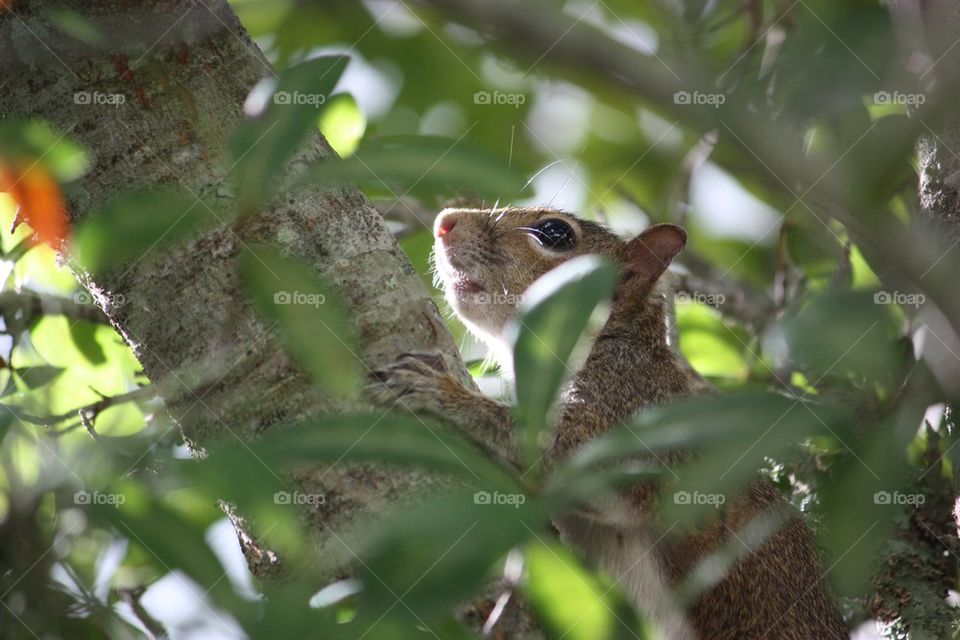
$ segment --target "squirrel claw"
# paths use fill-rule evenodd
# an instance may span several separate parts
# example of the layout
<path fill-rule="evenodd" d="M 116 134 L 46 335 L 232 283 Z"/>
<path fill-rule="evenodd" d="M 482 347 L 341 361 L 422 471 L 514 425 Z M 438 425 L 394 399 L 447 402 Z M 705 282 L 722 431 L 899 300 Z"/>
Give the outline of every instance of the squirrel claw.
<path fill-rule="evenodd" d="M 367 388 L 367 394 L 375 404 L 392 407 L 398 404 L 403 408 L 416 412 L 436 410 L 442 399 L 442 379 L 447 376 L 445 363 L 440 355 L 435 353 L 417 353 L 411 352 L 400 355 L 394 363 L 373 371 L 369 375 L 370 383 Z"/>
<path fill-rule="evenodd" d="M 413 360 L 418 362 L 437 372 L 447 372 L 448 370 L 446 362 L 441 354 L 436 352 L 404 352 L 397 358 L 401 361 L 406 360 Z"/>

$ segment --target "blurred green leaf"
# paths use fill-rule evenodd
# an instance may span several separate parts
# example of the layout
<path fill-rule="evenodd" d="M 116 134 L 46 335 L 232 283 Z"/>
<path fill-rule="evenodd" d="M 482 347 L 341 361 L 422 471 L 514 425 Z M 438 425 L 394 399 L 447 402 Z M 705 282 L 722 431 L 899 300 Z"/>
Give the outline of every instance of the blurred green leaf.
<path fill-rule="evenodd" d="M 9 429 L 14 422 L 15 416 L 13 412 L 0 409 L 0 445 L 2 445 Z"/>
<path fill-rule="evenodd" d="M 839 3 L 828 0 L 810 0 L 795 12 L 796 22 L 789 37 L 785 39 L 778 63 L 776 102 L 783 105 L 798 119 L 820 116 L 835 116 L 852 109 L 862 109 L 861 96 L 882 90 L 881 80 L 895 59 L 895 51 L 888 44 L 896 37 L 892 30 L 892 20 L 889 10 L 877 2 L 857 2 Z"/>
<path fill-rule="evenodd" d="M 621 595 L 609 585 L 592 575 L 571 552 L 555 543 L 539 541 L 528 545 L 524 552 L 527 574 L 523 587 L 524 595 L 534 608 L 547 630 L 550 638 L 563 638 L 571 640 L 652 639 L 659 636 L 640 621 Z"/>
<path fill-rule="evenodd" d="M 288 257 L 269 247 L 260 246 L 244 252 L 241 268 L 245 285 L 262 313 L 276 323 L 291 355 L 303 369 L 311 374 L 316 382 L 329 392 L 340 394 L 349 394 L 357 391 L 361 369 L 356 336 L 340 305 L 335 290 L 324 282 L 318 274 L 302 263 Z"/>
<path fill-rule="evenodd" d="M 809 436 L 824 431 L 843 434 L 848 432 L 848 414 L 838 408 L 767 392 L 744 392 L 733 394 L 687 399 L 665 407 L 646 410 L 631 418 L 625 425 L 586 445 L 567 462 L 557 468 L 553 473 L 567 484 L 591 475 L 597 467 L 618 460 L 638 458 L 649 463 L 671 463 L 680 470 L 670 491 L 683 494 L 723 495 L 722 501 L 729 502 L 756 473 L 768 456 L 776 457 Z M 685 520 L 695 518 L 714 505 L 708 501 L 686 500 L 682 497 L 664 505 L 664 518 Z M 672 451 L 692 455 L 692 460 L 681 466 L 668 456 Z"/>
<path fill-rule="evenodd" d="M 676 319 L 679 336 L 679 347 L 692 366 L 702 375 L 730 378 L 736 380 L 742 380 L 746 377 L 749 367 L 743 356 L 749 345 L 750 336 L 743 328 L 729 325 L 714 308 L 699 302 L 679 302 L 676 306 Z"/>
<path fill-rule="evenodd" d="M 275 189 L 278 176 L 285 170 L 287 161 L 293 156 L 311 129 L 316 127 L 320 113 L 346 67 L 349 59 L 345 56 L 323 56 L 302 63 L 281 72 L 278 79 L 265 79 L 254 88 L 247 100 L 246 109 L 253 117 L 240 126 L 230 141 L 230 152 L 233 159 L 232 175 L 243 211 L 255 211 L 260 203 L 268 198 Z"/>
<path fill-rule="evenodd" d="M 897 374 L 904 356 L 903 347 L 897 343 L 900 329 L 890 309 L 893 303 L 917 298 L 891 291 L 871 292 L 850 292 L 830 289 L 811 299 L 798 314 L 785 318 L 779 326 L 789 349 L 790 359 L 805 371 L 815 387 L 824 377 L 857 376 L 890 384 Z"/>
<path fill-rule="evenodd" d="M 463 189 L 488 198 L 507 200 L 517 197 L 523 189 L 525 181 L 520 171 L 511 171 L 503 159 L 486 152 L 469 143 L 437 136 L 413 136 L 401 135 L 384 137 L 363 144 L 350 158 L 342 159 L 328 158 L 314 164 L 300 181 L 300 186 L 306 187 L 318 183 L 330 185 L 348 183 L 369 187 L 383 188 L 397 196 L 411 193 L 422 196 L 453 193 Z"/>
<path fill-rule="evenodd" d="M 819 220 L 811 215 L 797 215 L 796 220 L 786 225 L 786 240 L 790 257 L 794 263 L 803 268 L 808 278 L 824 278 L 832 275 L 836 271 L 839 259 L 842 254 L 842 248 L 835 233 L 824 224 L 824 220 Z"/>
<path fill-rule="evenodd" d="M 260 602 L 249 605 L 240 618 L 245 630 L 251 638 L 320 638 L 334 640 L 349 638 L 348 632 L 356 633 L 355 628 L 336 624 L 335 611 L 318 609 L 308 606 L 311 593 L 311 589 L 291 577 L 278 584 L 279 581 L 265 585 L 265 596 Z"/>
<path fill-rule="evenodd" d="M 67 182 L 75 179 L 84 174 L 89 166 L 89 161 L 85 152 L 80 146 L 70 140 L 67 132 L 58 132 L 45 123 L 35 120 L 27 121 L 12 119 L 5 119 L 0 124 L 0 160 L 6 159 L 16 164 L 26 163 L 28 167 L 37 161 L 45 168 L 60 182 Z"/>
<path fill-rule="evenodd" d="M 72 252 L 85 268 L 95 273 L 104 269 L 125 265 L 142 259 L 145 255 L 186 237 L 206 223 L 217 222 L 202 201 L 190 194 L 173 191 L 158 191 L 146 190 L 120 196 L 101 209 L 86 216 L 74 235 Z"/>
<path fill-rule="evenodd" d="M 24 384 L 29 389 L 33 390 L 48 384 L 64 372 L 66 369 L 50 366 L 40 365 L 15 370 L 16 375 Z"/>
<path fill-rule="evenodd" d="M 895 436 L 892 420 L 885 420 L 871 426 L 871 439 L 853 451 L 844 443 L 844 449 L 848 454 L 831 479 L 821 490 L 821 501 L 829 526 L 820 538 L 827 555 L 826 563 L 835 569 L 830 572 L 830 581 L 841 595 L 853 596 L 862 592 L 863 587 L 877 571 L 882 557 L 877 554 L 885 540 L 889 539 L 900 519 L 907 517 L 905 510 L 927 496 L 918 497 L 906 489 L 909 469 L 905 451 L 906 442 Z M 921 422 L 918 414 L 916 424 Z"/>
<path fill-rule="evenodd" d="M 547 426 L 548 414 L 555 401 L 563 380 L 571 374 L 568 361 L 598 303 L 611 296 L 618 281 L 618 271 L 615 266 L 592 256 L 583 256 L 564 263 L 533 284 L 527 292 L 514 327 L 514 362 L 517 384 L 517 413 L 522 457 L 528 465 L 537 461 L 541 435 Z"/>
<path fill-rule="evenodd" d="M 97 24 L 77 11 L 58 7 L 49 10 L 49 16 L 53 23 L 69 36 L 89 45 L 97 45 L 103 43 L 103 34 Z"/>
<path fill-rule="evenodd" d="M 90 322 L 78 321 L 70 324 L 69 329 L 73 342 L 76 347 L 86 358 L 92 364 L 104 364 L 107 360 L 106 355 L 103 348 L 97 340 L 98 326 Z"/>
<path fill-rule="evenodd" d="M 326 103 L 325 108 L 320 115 L 319 124 L 320 129 L 330 146 L 342 157 L 350 156 L 356 150 L 366 130 L 366 120 L 363 112 L 357 104 L 355 99 L 350 94 L 339 94 L 334 96 Z"/>
<path fill-rule="evenodd" d="M 17 390 L 16 381 L 16 377 L 13 373 L 12 369 L 7 368 L 0 372 L 0 379 L 6 378 L 2 386 L 2 391 L 0 391 L 0 397 L 6 397 Z"/>
<path fill-rule="evenodd" d="M 371 556 L 364 563 L 360 575 L 364 586 L 363 603 L 377 610 L 393 606 L 400 599 L 416 615 L 429 620 L 476 593 L 497 562 L 512 548 L 543 529 L 547 522 L 546 514 L 540 506 L 525 495 L 481 491 L 477 492 L 459 492 L 435 499 L 412 511 L 406 510 L 388 519 L 382 529 L 382 537 L 374 546 Z"/>
<path fill-rule="evenodd" d="M 482 481 L 505 491 L 520 490 L 511 476 L 469 444 L 436 425 L 430 427 L 416 417 L 400 414 L 371 413 L 334 416 L 289 427 L 275 432 L 249 445 L 211 454 L 204 464 L 214 474 L 228 479 L 244 468 L 262 474 L 261 468 L 268 467 L 276 471 L 298 465 L 327 461 L 381 462 L 402 465 L 412 465 L 450 473 L 473 482 Z"/>

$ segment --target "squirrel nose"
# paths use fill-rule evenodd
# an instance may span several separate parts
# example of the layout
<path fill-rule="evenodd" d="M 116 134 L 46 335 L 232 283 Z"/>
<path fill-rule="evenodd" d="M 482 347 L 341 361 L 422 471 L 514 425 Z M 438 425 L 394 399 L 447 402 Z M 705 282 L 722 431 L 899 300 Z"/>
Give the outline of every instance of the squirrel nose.
<path fill-rule="evenodd" d="M 441 215 L 437 220 L 435 226 L 435 233 L 438 238 L 445 238 L 456 225 L 458 220 L 458 217 L 455 212 L 450 212 Z"/>

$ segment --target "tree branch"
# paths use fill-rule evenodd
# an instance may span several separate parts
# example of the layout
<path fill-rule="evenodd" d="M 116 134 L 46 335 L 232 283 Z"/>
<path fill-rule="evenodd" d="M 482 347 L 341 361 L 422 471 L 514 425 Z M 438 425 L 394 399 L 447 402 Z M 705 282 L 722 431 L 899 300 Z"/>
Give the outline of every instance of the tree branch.
<path fill-rule="evenodd" d="M 147 401 L 158 396 L 156 390 L 151 384 L 116 396 L 104 397 L 100 400 L 62 413 L 48 416 L 37 416 L 23 411 L 16 406 L 6 405 L 0 405 L 15 415 L 19 420 L 44 427 L 51 427 L 73 418 L 79 418 L 80 422 L 94 439 L 100 438 L 94 428 L 94 422 L 100 413 L 111 407 L 131 402 Z"/>
<path fill-rule="evenodd" d="M 680 262 L 689 272 L 680 275 L 677 290 L 694 295 L 704 295 L 714 298 L 720 303 L 716 305 L 722 315 L 758 332 L 774 318 L 776 309 L 773 299 L 752 285 L 744 281 L 735 279 L 723 274 L 707 260 L 695 253 L 688 250 L 682 255 Z"/>
<path fill-rule="evenodd" d="M 83 293 L 72 299 L 27 290 L 17 291 L 10 290 L 0 293 L 0 314 L 7 319 L 18 312 L 22 312 L 22 322 L 28 325 L 33 318 L 43 315 L 61 315 L 76 320 L 83 320 L 89 322 L 109 325 L 109 321 L 102 311 L 94 304 L 89 294 Z"/>

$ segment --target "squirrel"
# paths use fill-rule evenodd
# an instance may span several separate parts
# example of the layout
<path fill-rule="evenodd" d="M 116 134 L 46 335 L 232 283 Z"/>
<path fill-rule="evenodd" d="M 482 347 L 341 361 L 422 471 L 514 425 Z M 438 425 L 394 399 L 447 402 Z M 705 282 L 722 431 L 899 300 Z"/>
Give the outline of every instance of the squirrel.
<path fill-rule="evenodd" d="M 608 316 L 580 370 L 574 374 L 562 396 L 552 447 L 547 452 L 548 463 L 562 459 L 585 443 L 607 432 L 636 412 L 698 394 L 713 393 L 709 385 L 668 341 L 665 287 L 660 278 L 686 243 L 686 232 L 676 225 L 656 224 L 627 242 L 600 224 L 551 208 L 444 209 L 434 222 L 436 277 L 451 308 L 473 334 L 486 343 L 504 370 L 510 370 L 511 353 L 503 330 L 516 314 L 520 296 L 536 280 L 566 260 L 586 254 L 597 255 L 618 265 L 622 274 Z M 759 474 L 740 495 L 722 508 L 713 522 L 680 535 L 655 537 L 652 525 L 657 488 L 648 482 L 627 490 L 627 518 L 602 505 L 592 505 L 593 517 L 577 511 L 553 521 L 563 541 L 618 582 L 637 609 L 654 620 L 668 640 L 841 640 L 849 633 L 824 581 L 826 574 L 809 528 L 769 480 Z M 516 436 L 510 407 L 469 389 L 445 369 L 440 357 L 427 354 L 404 354 L 393 365 L 377 370 L 371 387 L 375 401 L 388 405 L 399 397 L 405 407 L 450 422 L 489 454 L 515 467 Z M 708 554 L 718 550 L 756 517 L 774 510 L 788 514 L 779 528 L 750 553 L 733 564 L 719 582 L 684 606 L 675 600 L 672 589 Z"/>

